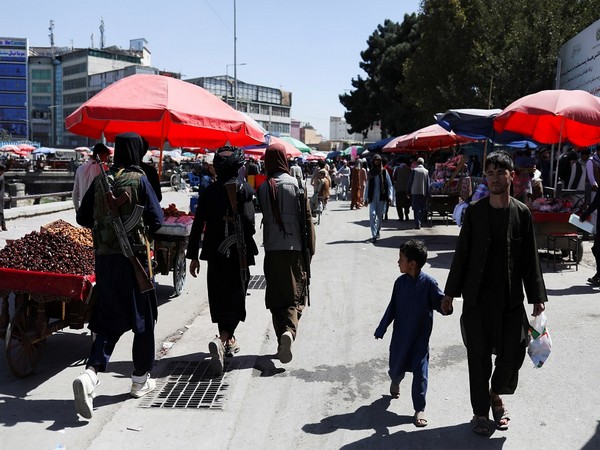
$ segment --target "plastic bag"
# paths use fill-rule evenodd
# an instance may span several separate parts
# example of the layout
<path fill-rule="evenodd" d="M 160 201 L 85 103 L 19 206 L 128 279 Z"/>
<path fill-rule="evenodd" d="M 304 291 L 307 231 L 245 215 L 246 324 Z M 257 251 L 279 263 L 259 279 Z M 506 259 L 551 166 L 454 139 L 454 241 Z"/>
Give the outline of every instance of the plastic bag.
<path fill-rule="evenodd" d="M 529 335 L 528 353 L 536 368 L 541 368 L 550 355 L 552 343 L 546 323 L 547 319 L 543 311 L 541 314 L 533 318 L 530 323 L 528 335 Z"/>

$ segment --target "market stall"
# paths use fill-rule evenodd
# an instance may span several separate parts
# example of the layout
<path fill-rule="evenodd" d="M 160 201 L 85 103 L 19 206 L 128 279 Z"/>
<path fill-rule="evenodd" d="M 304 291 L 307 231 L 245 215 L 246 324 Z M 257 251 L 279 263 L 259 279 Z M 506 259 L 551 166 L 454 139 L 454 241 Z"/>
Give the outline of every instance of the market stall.
<path fill-rule="evenodd" d="M 94 268 L 94 257 L 89 230 L 75 227 L 63 221 L 57 221 L 43 227 L 39 232 L 33 232 L 18 240 L 8 242 L 0 252 L 0 336 L 5 338 L 5 351 L 9 367 L 14 376 L 23 377 L 29 375 L 35 368 L 41 359 L 47 338 L 55 332 L 64 328 L 81 329 L 88 320 L 93 306 L 95 281 Z"/>
<path fill-rule="evenodd" d="M 444 163 L 437 163 L 430 177 L 430 194 L 427 200 L 427 209 L 428 219 L 431 225 L 435 213 L 443 218 L 447 226 L 449 217 L 451 217 L 455 208 L 461 199 L 464 201 L 472 194 L 472 182 L 465 162 L 464 155 L 457 155 Z"/>

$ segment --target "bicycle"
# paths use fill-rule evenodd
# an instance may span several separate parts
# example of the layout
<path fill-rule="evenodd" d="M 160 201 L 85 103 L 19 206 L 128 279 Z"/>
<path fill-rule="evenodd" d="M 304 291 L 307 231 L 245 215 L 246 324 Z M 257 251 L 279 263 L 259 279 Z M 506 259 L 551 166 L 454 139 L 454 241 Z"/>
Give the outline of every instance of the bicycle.
<path fill-rule="evenodd" d="M 175 191 L 184 190 L 187 188 L 187 183 L 185 179 L 187 173 L 178 168 L 176 168 L 170 178 L 170 185 Z"/>

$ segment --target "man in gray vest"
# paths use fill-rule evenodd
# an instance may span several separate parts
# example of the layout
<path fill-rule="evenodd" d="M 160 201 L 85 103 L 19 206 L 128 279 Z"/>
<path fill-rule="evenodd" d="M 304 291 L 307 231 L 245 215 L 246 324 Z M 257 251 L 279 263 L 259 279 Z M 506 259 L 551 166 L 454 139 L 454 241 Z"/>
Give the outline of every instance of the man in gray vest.
<path fill-rule="evenodd" d="M 411 204 L 413 209 L 415 228 L 420 229 L 423 222 L 426 221 L 426 204 L 429 193 L 429 185 L 430 183 L 428 171 L 424 166 L 424 162 L 423 158 L 417 158 L 417 166 L 412 171 L 409 179 L 407 191 L 411 197 Z"/>

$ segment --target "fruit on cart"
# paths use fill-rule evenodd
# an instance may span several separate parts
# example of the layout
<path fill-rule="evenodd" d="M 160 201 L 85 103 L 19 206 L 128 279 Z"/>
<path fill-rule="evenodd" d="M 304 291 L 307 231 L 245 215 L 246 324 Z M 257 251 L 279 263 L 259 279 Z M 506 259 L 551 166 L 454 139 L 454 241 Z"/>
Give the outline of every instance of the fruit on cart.
<path fill-rule="evenodd" d="M 41 231 L 46 231 L 65 235 L 71 238 L 75 242 L 88 247 L 93 247 L 93 239 L 91 229 L 85 228 L 77 227 L 61 219 L 59 219 L 41 227 Z"/>
<path fill-rule="evenodd" d="M 42 233 L 34 231 L 17 240 L 7 242 L 6 246 L 0 250 L 0 267 L 4 268 L 30 271 L 80 275 L 84 276 L 94 273 L 94 253 L 92 248 L 73 241 L 69 236 L 57 233 L 46 232 Z"/>
<path fill-rule="evenodd" d="M 171 203 L 167 208 L 162 208 L 165 217 L 178 217 L 186 215 L 188 215 L 186 212 L 178 210 L 175 204 Z"/>

